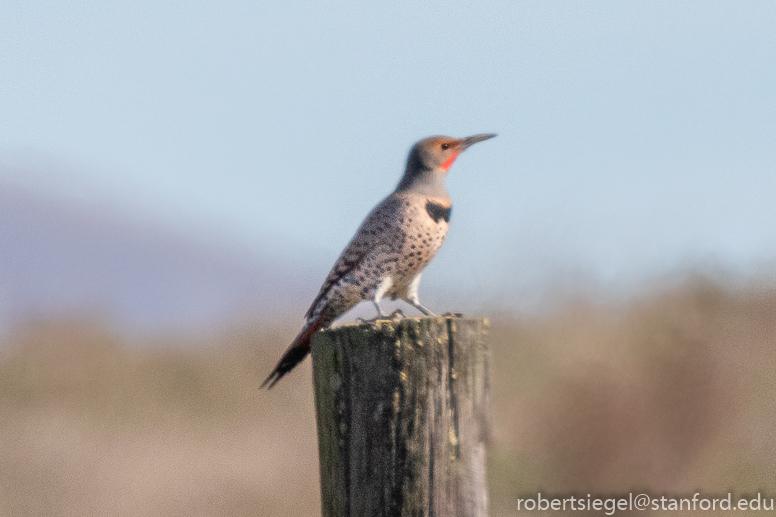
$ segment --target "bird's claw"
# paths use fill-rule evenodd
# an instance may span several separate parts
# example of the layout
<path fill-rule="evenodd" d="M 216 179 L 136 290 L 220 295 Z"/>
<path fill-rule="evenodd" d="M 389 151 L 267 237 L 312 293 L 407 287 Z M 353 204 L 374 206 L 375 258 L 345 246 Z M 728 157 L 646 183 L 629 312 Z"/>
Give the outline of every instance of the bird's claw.
<path fill-rule="evenodd" d="M 404 316 L 402 309 L 397 309 L 391 313 L 389 317 L 391 319 L 401 319 L 405 318 L 405 314 Z"/>
<path fill-rule="evenodd" d="M 360 317 L 356 318 L 358 322 L 364 324 L 373 323 L 377 321 L 384 320 L 404 319 L 405 316 L 401 310 L 402 309 L 397 309 L 388 315 L 384 314 L 379 314 L 373 318 L 367 319 Z"/>
<path fill-rule="evenodd" d="M 373 323 L 380 320 L 387 320 L 392 318 L 393 314 L 391 315 L 379 314 L 374 317 L 370 319 L 366 319 L 358 316 L 357 321 L 360 323 L 364 324 L 369 323 Z"/>

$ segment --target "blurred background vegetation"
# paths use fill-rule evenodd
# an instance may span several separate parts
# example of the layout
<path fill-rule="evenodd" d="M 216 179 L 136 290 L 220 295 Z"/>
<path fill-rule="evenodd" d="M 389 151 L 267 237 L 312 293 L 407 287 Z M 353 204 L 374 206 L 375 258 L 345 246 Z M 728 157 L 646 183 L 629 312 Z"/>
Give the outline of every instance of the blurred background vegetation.
<path fill-rule="evenodd" d="M 0 354 L 0 514 L 11 516 L 42 515 L 260 515 L 319 516 L 317 447 L 309 360 L 272 392 L 259 391 L 258 384 L 296 329 L 295 322 L 235 325 L 206 340 L 167 335 L 140 344 L 111 331 L 99 318 L 64 317 L 29 320 L 4 336 Z M 536 494 L 617 494 L 639 489 L 653 494 L 750 492 L 772 489 L 776 473 L 775 431 L 776 288 L 725 284 L 695 277 L 615 303 L 573 298 L 539 314 L 498 314 L 492 318 L 493 387 L 495 432 L 487 462 L 493 516 L 516 515 L 516 498 Z"/>

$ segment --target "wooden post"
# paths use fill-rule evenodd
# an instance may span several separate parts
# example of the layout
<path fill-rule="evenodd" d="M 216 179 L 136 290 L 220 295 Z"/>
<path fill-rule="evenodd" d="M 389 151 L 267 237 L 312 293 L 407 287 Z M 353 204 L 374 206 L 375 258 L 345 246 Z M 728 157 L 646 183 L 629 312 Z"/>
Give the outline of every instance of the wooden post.
<path fill-rule="evenodd" d="M 489 433 L 489 358 L 487 344 L 488 320 L 447 317 L 377 320 L 373 323 L 346 325 L 316 333 L 312 342 L 313 372 L 318 430 L 323 517 L 395 516 L 482 517 L 487 516 L 488 502 L 485 475 L 485 448 Z"/>

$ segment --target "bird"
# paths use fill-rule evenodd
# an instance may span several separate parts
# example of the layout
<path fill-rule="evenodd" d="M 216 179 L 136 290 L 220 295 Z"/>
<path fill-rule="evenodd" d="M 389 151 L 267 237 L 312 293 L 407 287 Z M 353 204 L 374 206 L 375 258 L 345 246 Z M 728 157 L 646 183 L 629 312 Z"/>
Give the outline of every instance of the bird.
<path fill-rule="evenodd" d="M 377 318 L 387 317 L 379 304 L 384 297 L 400 298 L 418 309 L 423 315 L 435 315 L 419 301 L 418 290 L 422 272 L 441 247 L 447 234 L 453 204 L 445 185 L 447 172 L 461 152 L 476 143 L 495 137 L 495 134 L 478 134 L 458 139 L 446 136 L 433 136 L 422 139 L 411 148 L 402 177 L 394 191 L 379 203 L 367 216 L 332 268 L 306 314 L 304 326 L 261 386 L 271 388 L 310 353 L 312 336 L 363 300 L 371 300 L 377 312 Z"/>

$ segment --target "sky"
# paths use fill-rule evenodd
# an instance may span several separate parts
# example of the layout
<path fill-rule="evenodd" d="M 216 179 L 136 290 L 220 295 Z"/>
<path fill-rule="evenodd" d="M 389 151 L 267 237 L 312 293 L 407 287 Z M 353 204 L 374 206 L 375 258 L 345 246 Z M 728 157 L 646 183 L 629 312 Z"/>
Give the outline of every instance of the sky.
<path fill-rule="evenodd" d="M 565 279 L 591 278 L 605 285 L 623 285 L 694 265 L 712 263 L 743 272 L 774 261 L 776 250 L 776 2 L 622 2 L 359 2 L 174 2 L 169 0 L 100 2 L 10 2 L 0 4 L 0 181 L 47 195 L 114 210 L 139 221 L 161 225 L 217 245 L 232 243 L 302 266 L 305 273 L 322 279 L 369 209 L 396 187 L 410 145 L 429 134 L 461 136 L 494 131 L 498 137 L 470 148 L 449 171 L 448 186 L 454 206 L 448 242 L 423 276 L 432 298 L 459 288 L 477 299 L 519 296 Z"/>

